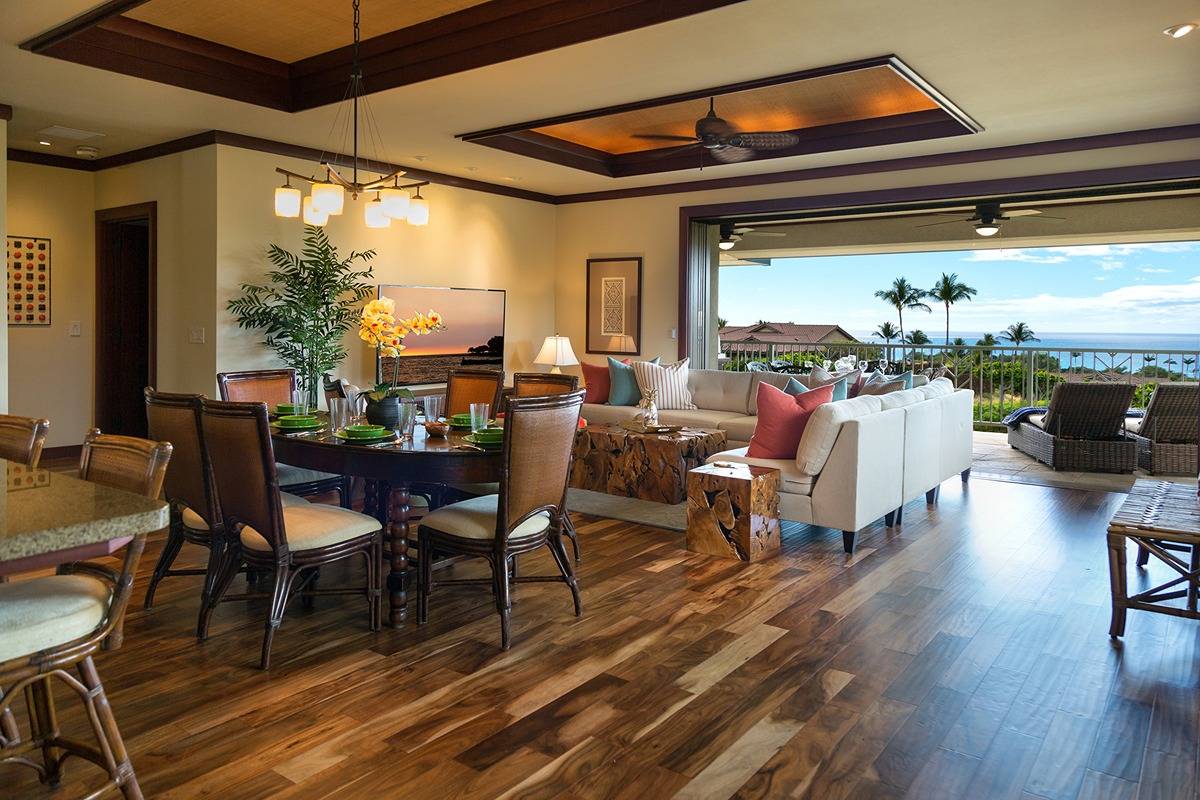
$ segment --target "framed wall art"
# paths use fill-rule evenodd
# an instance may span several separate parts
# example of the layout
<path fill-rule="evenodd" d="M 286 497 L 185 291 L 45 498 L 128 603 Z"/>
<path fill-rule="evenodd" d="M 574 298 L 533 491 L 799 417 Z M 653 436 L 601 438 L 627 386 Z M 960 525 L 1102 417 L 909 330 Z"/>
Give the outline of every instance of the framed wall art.
<path fill-rule="evenodd" d="M 47 326 L 51 325 L 50 296 L 51 240 L 46 238 L 14 236 L 8 236 L 6 250 L 7 319 L 9 326 Z"/>
<path fill-rule="evenodd" d="M 642 260 L 638 257 L 587 259 L 586 330 L 586 353 L 618 355 L 640 355 Z"/>

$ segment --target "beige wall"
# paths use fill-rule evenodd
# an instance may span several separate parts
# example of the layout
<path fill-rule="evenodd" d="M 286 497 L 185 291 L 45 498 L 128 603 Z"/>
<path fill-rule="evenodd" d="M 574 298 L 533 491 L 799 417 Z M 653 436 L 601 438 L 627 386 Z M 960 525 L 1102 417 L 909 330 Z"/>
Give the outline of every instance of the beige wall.
<path fill-rule="evenodd" d="M 12 204 L 7 210 L 9 230 L 18 235 L 51 239 L 51 326 L 9 327 L 9 402 L 12 413 L 47 418 L 52 422 L 46 445 L 53 447 L 80 443 L 93 418 L 94 312 L 94 173 L 14 162 L 8 164 L 8 189 Z M 69 335 L 71 323 L 79 322 L 80 336 Z"/>
<path fill-rule="evenodd" d="M 8 412 L 9 399 L 8 394 L 9 370 L 7 324 L 0 325 L 0 413 Z M 8 164 L 7 159 L 0 161 L 0 236 L 7 236 L 7 178 Z M 0 152 L 7 153 L 7 120 L 0 119 Z M 0 296 L 7 304 L 7 283 L 0 290 Z"/>
<path fill-rule="evenodd" d="M 507 289 L 505 366 L 511 371 L 533 369 L 532 361 L 545 336 L 555 333 L 555 207 L 546 204 L 435 185 L 422 191 L 431 203 L 431 222 L 421 229 L 400 223 L 383 230 L 366 229 L 361 218 L 363 200 L 347 202 L 345 215 L 332 218 L 326 229 L 339 251 L 375 249 L 374 282 L 385 283 Z M 303 173 L 311 172 L 312 163 L 219 145 L 217 167 L 217 365 L 220 371 L 276 365 L 275 356 L 260 344 L 261 333 L 241 330 L 224 306 L 244 282 L 261 282 L 268 265 L 265 254 L 271 242 L 297 253 L 302 243 L 303 223 L 272 216 L 272 191 L 281 182 L 273 167 L 279 166 Z M 352 332 L 346 341 L 349 357 L 340 373 L 361 386 L 374 381 L 374 355 Z"/>
<path fill-rule="evenodd" d="M 213 393 L 216 358 L 215 330 L 216 172 L 216 146 L 209 146 L 95 173 L 95 209 L 106 209 L 153 201 L 157 206 L 157 386 L 165 391 Z M 190 330 L 203 328 L 204 343 L 189 342 Z"/>
<path fill-rule="evenodd" d="M 643 256 L 642 356 L 675 358 L 678 342 L 671 338 L 671 330 L 677 326 L 679 208 L 686 206 L 775 198 L 831 194 L 1067 172 L 1200 158 L 1200 139 L 1176 142 L 974 164 L 844 177 L 762 186 L 575 204 L 558 206 L 556 259 L 559 267 L 555 304 L 559 333 L 570 336 L 578 357 L 590 363 L 603 363 L 605 356 L 587 355 L 584 335 L 585 263 L 587 258 L 611 256 Z"/>

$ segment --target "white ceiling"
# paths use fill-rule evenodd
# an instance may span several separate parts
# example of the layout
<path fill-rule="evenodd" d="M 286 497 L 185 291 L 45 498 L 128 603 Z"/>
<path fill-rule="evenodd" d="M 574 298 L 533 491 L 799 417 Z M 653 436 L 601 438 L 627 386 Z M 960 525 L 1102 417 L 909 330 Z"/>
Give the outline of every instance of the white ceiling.
<path fill-rule="evenodd" d="M 1160 33 L 1164 26 L 1200 18 L 1196 0 L 1011 0 L 1003 4 L 967 4 L 957 0 L 928 0 L 899 4 L 891 0 L 750 0 L 660 25 L 372 95 L 371 105 L 385 135 L 385 152 L 370 155 L 435 170 L 555 194 L 581 192 L 760 173 L 1200 122 L 1200 32 L 1176 41 Z M 722 166 L 693 171 L 611 179 L 455 140 L 455 134 L 662 95 L 891 53 L 896 54 L 984 126 L 984 133 L 941 140 Z M 23 52 L 15 45 L 96 5 L 96 0 L 25 0 L 5 3 L 0 43 L 0 101 L 16 109 L 8 131 L 10 147 L 39 150 L 36 131 L 53 124 L 102 131 L 106 137 L 92 142 L 108 155 L 216 128 L 318 148 L 341 144 L 327 140 L 334 107 L 289 114 Z M 74 147 L 64 142 L 51 151 L 70 156 Z"/>

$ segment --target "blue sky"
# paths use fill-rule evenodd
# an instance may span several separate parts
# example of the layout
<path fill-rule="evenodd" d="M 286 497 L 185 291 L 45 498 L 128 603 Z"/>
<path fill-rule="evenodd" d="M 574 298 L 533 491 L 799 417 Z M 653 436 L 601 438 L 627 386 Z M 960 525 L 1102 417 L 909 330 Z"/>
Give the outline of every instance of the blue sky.
<path fill-rule="evenodd" d="M 918 287 L 931 287 L 943 272 L 952 272 L 979 292 L 972 301 L 957 304 L 951 308 L 951 332 L 997 332 L 1017 321 L 1024 321 L 1036 331 L 1187 334 L 1200 332 L 1200 242 L 1082 246 L 776 259 L 769 267 L 730 267 L 721 269 L 719 314 L 733 324 L 748 324 L 760 320 L 839 324 L 854 333 L 871 331 L 884 321 L 896 322 L 896 311 L 873 296 L 875 289 L 887 288 L 895 277 L 903 276 Z M 931 315 L 920 311 L 905 312 L 905 331 L 920 328 L 934 339 L 944 328 L 944 309 L 939 305 Z"/>

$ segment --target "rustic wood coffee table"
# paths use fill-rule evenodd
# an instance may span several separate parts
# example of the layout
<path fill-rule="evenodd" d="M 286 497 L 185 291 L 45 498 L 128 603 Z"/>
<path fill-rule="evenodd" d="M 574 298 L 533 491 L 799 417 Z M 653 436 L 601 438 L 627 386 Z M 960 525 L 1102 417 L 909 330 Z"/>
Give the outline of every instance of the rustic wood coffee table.
<path fill-rule="evenodd" d="M 574 458 L 570 482 L 571 487 L 669 504 L 680 504 L 686 499 L 686 477 L 689 470 L 703 464 L 708 457 L 724 449 L 726 444 L 726 434 L 720 431 L 685 428 L 680 431 L 660 434 L 634 432 L 616 425 L 590 425 L 578 431 L 574 444 Z"/>
<path fill-rule="evenodd" d="M 1127 609 L 1136 609 L 1200 620 L 1198 605 L 1200 597 L 1200 502 L 1194 486 L 1139 479 L 1131 490 L 1128 497 L 1113 518 L 1107 531 L 1112 599 L 1111 637 L 1124 635 Z M 1151 555 L 1179 574 L 1172 580 L 1129 597 L 1127 582 L 1127 540 L 1134 540 L 1139 548 L 1139 565 L 1144 564 Z M 1184 607 L 1167 603 L 1184 598 Z"/>

